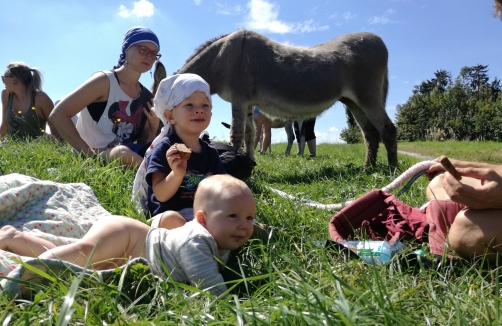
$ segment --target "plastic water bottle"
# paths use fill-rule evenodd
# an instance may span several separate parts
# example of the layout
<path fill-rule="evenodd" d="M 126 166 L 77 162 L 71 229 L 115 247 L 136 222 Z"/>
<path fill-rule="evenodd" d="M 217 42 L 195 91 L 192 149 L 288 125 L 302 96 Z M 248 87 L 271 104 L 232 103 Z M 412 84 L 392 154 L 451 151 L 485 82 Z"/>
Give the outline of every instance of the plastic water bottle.
<path fill-rule="evenodd" d="M 364 240 L 365 241 L 337 241 L 342 245 L 347 248 L 355 252 L 360 258 L 363 262 L 367 264 L 378 265 L 389 263 L 396 252 L 405 248 L 405 247 L 401 242 L 397 241 L 393 242 Z"/>

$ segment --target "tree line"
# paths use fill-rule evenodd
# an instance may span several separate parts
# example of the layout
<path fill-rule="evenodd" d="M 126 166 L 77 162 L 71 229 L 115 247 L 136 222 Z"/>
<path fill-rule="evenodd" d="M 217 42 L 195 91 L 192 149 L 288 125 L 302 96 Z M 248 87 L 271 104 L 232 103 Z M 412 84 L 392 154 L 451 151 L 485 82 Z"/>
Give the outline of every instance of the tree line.
<path fill-rule="evenodd" d="M 395 123 L 397 130 L 398 140 L 410 141 L 437 140 L 481 140 L 502 141 L 502 89 L 500 80 L 495 77 L 491 82 L 488 73 L 488 65 L 478 65 L 470 67 L 463 67 L 456 78 L 452 79 L 451 73 L 445 70 L 439 70 L 434 73 L 434 77 L 414 87 L 412 96 L 402 105 L 397 106 Z M 343 130 L 340 137 L 348 143 L 362 142 L 361 134 L 350 112 L 346 109 L 348 127 Z"/>

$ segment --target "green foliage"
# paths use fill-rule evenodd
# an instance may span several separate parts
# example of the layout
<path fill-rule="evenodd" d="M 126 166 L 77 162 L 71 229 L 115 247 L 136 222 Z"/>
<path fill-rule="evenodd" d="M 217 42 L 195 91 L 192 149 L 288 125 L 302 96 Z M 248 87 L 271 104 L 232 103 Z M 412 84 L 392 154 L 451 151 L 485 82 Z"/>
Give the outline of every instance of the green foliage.
<path fill-rule="evenodd" d="M 341 133 L 340 134 L 340 138 L 348 144 L 354 144 L 363 143 L 364 141 L 362 133 L 359 127 L 357 126 L 353 126 L 346 128 L 342 129 Z"/>
<path fill-rule="evenodd" d="M 112 279 L 104 280 L 97 273 L 77 283 L 79 275 L 55 277 L 35 290 L 32 297 L 14 301 L 0 296 L 0 320 L 3 325 L 55 325 L 72 287 L 76 289 L 71 295 L 72 301 L 68 325 L 180 325 L 431 325 L 466 324 L 495 325 L 500 321 L 500 306 L 498 269 L 488 273 L 474 265 L 466 264 L 454 269 L 444 265 L 436 269 L 410 268 L 396 259 L 389 266 L 367 266 L 356 260 L 347 260 L 341 255 L 318 245 L 318 241 L 328 240 L 328 221 L 335 212 L 316 209 L 279 196 L 271 191 L 271 187 L 295 196 L 323 203 L 338 203 L 359 197 L 370 190 L 387 185 L 417 160 L 401 155 L 397 170 L 387 167 L 385 151 L 381 150 L 376 167 L 367 170 L 361 166 L 366 152 L 363 145 L 318 144 L 316 158 L 310 159 L 295 156 L 283 157 L 286 144 L 273 144 L 273 154 L 257 155 L 258 165 L 248 183 L 257 201 L 257 219 L 266 225 L 265 241 L 253 240 L 240 250 L 234 252 L 224 272 L 229 289 L 228 297 L 216 298 L 195 288 L 154 278 L 143 265 L 135 265 L 129 271 L 117 270 Z M 115 164 L 105 166 L 93 159 L 84 160 L 72 153 L 68 145 L 43 141 L 27 142 L 2 141 L 0 160 L 1 173 L 21 173 L 38 178 L 62 182 L 84 182 L 91 186 L 101 204 L 111 212 L 144 220 L 129 202 L 134 171 Z M 486 158 L 487 152 L 495 147 L 494 143 L 416 143 L 399 144 L 424 148 L 424 155 L 437 156 L 454 152 L 469 155 L 471 159 Z M 421 177 L 400 199 L 417 208 L 425 201 L 426 178 Z M 405 254 L 417 249 L 428 250 L 428 245 L 407 243 Z"/>
<path fill-rule="evenodd" d="M 354 144 L 363 143 L 364 141 L 362 133 L 353 116 L 350 111 L 346 106 L 345 108 L 345 112 L 347 119 L 347 123 L 348 127 L 343 129 L 342 130 L 340 134 L 340 138 L 348 144 Z"/>
<path fill-rule="evenodd" d="M 443 70 L 435 71 L 435 77 L 416 86 L 412 95 L 405 104 L 397 106 L 396 123 L 398 134 L 398 139 L 407 141 L 428 140 L 441 141 L 446 140 L 501 140 L 502 101 L 500 81 L 496 77 L 490 84 L 486 65 L 478 65 L 471 67 L 463 67 L 458 77 L 452 82 L 450 73 Z"/>

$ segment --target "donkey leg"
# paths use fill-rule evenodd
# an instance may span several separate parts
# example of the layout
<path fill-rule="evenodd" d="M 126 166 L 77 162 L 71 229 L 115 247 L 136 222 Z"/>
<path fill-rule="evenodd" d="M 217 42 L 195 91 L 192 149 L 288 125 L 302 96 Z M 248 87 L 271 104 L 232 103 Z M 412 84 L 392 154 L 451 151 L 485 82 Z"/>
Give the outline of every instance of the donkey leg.
<path fill-rule="evenodd" d="M 254 128 L 253 115 L 247 104 L 242 101 L 234 100 L 232 102 L 232 121 L 230 131 L 230 141 L 232 146 L 236 147 L 241 148 L 245 139 L 245 151 L 249 156 L 250 158 L 254 160 L 254 153 L 253 149 L 254 139 Z"/>
<path fill-rule="evenodd" d="M 380 130 L 380 134 L 385 146 L 387 151 L 388 161 L 389 165 L 394 166 L 398 166 L 397 149 L 397 131 L 395 125 L 391 122 L 389 122 Z"/>
<path fill-rule="evenodd" d="M 397 132 L 396 128 L 388 116 L 383 105 L 379 104 L 375 104 L 372 106 L 366 106 L 366 108 L 372 108 L 370 109 L 363 109 L 366 117 L 371 123 L 378 131 L 379 135 L 383 142 L 386 148 L 387 153 L 388 163 L 391 166 L 398 166 L 397 151 Z"/>
<path fill-rule="evenodd" d="M 245 150 L 249 157 L 254 161 L 255 161 L 254 147 L 255 139 L 254 140 L 255 134 L 255 128 L 253 116 L 253 107 L 249 106 L 245 120 Z"/>
<path fill-rule="evenodd" d="M 344 104 L 348 107 L 357 123 L 361 129 L 363 134 L 366 148 L 366 156 L 364 166 L 367 167 L 376 165 L 377 156 L 379 145 L 379 132 L 369 120 L 363 110 L 352 101 L 348 99 L 344 99 Z"/>

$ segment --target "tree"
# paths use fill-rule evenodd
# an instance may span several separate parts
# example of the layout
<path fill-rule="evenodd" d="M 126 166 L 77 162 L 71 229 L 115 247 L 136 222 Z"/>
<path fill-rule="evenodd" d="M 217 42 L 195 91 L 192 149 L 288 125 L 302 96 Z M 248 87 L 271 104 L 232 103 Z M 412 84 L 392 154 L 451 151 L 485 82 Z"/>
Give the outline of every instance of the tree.
<path fill-rule="evenodd" d="M 340 138 L 348 144 L 352 144 L 361 143 L 363 142 L 363 138 L 362 133 L 349 109 L 345 106 L 345 112 L 347 119 L 347 123 L 348 127 L 343 129 L 342 130 L 340 134 Z"/>

